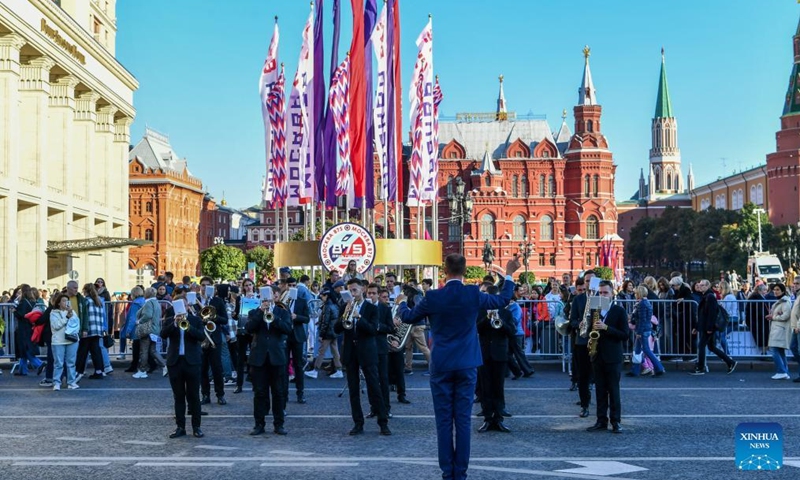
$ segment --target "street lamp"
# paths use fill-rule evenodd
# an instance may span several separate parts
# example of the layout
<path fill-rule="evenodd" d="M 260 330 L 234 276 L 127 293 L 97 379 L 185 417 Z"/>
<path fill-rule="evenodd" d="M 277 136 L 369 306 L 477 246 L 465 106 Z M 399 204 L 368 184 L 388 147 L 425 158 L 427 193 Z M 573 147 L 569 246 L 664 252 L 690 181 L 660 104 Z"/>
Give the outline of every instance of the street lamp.
<path fill-rule="evenodd" d="M 530 242 L 527 234 L 524 234 L 523 241 L 519 243 L 519 252 L 523 259 L 524 268 L 525 276 L 525 283 L 529 285 L 528 266 L 528 262 L 530 257 L 534 251 L 535 245 Z"/>
<path fill-rule="evenodd" d="M 758 251 L 759 253 L 763 251 L 762 243 L 761 220 L 761 214 L 762 214 L 766 213 L 765 209 L 757 208 L 752 211 L 757 214 L 758 224 Z"/>
<path fill-rule="evenodd" d="M 461 177 L 454 178 L 455 192 L 448 195 L 448 200 L 450 212 L 450 223 L 454 225 L 457 224 L 460 226 L 460 253 L 464 256 L 464 224 L 468 222 L 471 217 L 473 208 L 473 200 L 471 195 L 465 191 L 466 184 Z"/>

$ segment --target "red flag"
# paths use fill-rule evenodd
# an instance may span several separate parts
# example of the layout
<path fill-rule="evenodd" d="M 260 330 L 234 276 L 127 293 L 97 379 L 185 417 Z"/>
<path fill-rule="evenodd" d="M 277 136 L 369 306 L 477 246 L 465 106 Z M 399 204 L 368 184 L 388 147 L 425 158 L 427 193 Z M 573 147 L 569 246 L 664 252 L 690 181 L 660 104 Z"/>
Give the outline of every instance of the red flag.
<path fill-rule="evenodd" d="M 366 127 L 365 123 L 366 105 L 365 72 L 364 6 L 363 0 L 350 0 L 353 12 L 353 38 L 350 49 L 350 76 L 351 80 L 350 93 L 350 134 L 352 169 L 354 185 L 354 194 L 356 198 L 365 198 L 365 183 Z"/>
<path fill-rule="evenodd" d="M 403 150 L 402 106 L 401 65 L 400 58 L 400 23 L 399 0 L 394 0 L 393 12 L 393 17 L 391 20 L 393 24 L 394 48 L 392 54 L 394 58 L 395 118 L 394 132 L 396 136 L 397 186 L 397 202 L 403 202 L 403 161 L 402 154 Z"/>

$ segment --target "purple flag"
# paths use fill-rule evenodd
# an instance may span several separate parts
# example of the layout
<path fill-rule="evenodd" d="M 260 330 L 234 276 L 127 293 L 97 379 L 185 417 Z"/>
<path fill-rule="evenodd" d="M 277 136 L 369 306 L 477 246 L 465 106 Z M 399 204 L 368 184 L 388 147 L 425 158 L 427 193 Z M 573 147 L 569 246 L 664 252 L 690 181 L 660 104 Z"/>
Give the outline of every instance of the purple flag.
<path fill-rule="evenodd" d="M 373 55 L 371 38 L 377 19 L 377 9 L 376 0 L 366 0 L 365 11 L 365 59 L 369 59 L 365 62 L 366 92 L 366 140 L 365 179 L 366 179 L 365 190 L 366 208 L 374 208 L 375 204 L 374 185 L 375 178 L 374 171 L 374 147 L 373 143 L 374 133 L 374 118 L 372 114 L 373 108 L 373 82 L 372 75 Z"/>
<path fill-rule="evenodd" d="M 388 175 L 388 197 L 387 201 L 395 201 L 398 197 L 398 189 L 403 187 L 398 185 L 397 166 L 397 156 L 403 153 L 396 151 L 396 118 L 394 113 L 396 108 L 395 93 L 395 75 L 396 69 L 394 52 L 395 48 L 399 49 L 400 45 L 395 45 L 394 10 L 394 0 L 389 0 L 386 5 L 387 9 L 387 44 L 388 42 L 387 54 L 389 58 L 388 62 L 387 89 L 386 97 L 388 105 L 387 110 L 388 114 L 387 129 L 387 134 L 390 140 L 388 143 L 387 153 Z"/>
<path fill-rule="evenodd" d="M 314 110 L 311 114 L 314 119 L 314 140 L 315 190 L 313 197 L 315 203 L 325 198 L 325 157 L 324 153 L 325 107 L 326 101 L 325 82 L 323 73 L 324 65 L 323 14 L 324 0 L 317 0 L 314 34 L 313 84 Z"/>
<path fill-rule="evenodd" d="M 336 136 L 333 115 L 329 104 L 326 109 L 326 114 L 324 136 L 324 146 L 325 150 L 324 154 L 326 187 L 326 204 L 329 208 L 333 208 L 337 205 L 336 194 L 337 172 L 337 165 Z M 338 49 L 340 30 L 340 0 L 333 0 L 333 25 L 334 27 L 331 52 L 330 77 L 332 80 L 339 64 L 338 59 Z"/>

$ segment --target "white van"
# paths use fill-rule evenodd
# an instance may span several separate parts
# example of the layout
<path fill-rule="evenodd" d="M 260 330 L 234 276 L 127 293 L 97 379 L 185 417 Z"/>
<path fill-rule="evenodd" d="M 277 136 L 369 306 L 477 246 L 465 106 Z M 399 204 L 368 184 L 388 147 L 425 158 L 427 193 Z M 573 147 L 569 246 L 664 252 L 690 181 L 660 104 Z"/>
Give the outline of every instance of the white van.
<path fill-rule="evenodd" d="M 747 275 L 748 280 L 752 285 L 755 279 L 760 279 L 768 284 L 781 283 L 785 283 L 785 274 L 779 259 L 776 255 L 772 255 L 767 252 L 762 252 L 748 258 Z"/>

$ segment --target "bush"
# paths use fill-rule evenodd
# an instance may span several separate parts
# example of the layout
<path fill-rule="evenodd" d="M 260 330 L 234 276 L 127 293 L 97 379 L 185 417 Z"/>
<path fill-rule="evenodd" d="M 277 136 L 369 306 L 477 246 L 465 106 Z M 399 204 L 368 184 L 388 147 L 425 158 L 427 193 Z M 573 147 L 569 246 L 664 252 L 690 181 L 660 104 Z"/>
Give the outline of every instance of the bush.
<path fill-rule="evenodd" d="M 524 272 L 519 275 L 518 282 L 520 284 L 534 284 L 536 280 L 535 273 L 530 271 L 526 273 Z"/>
<path fill-rule="evenodd" d="M 484 268 L 475 266 L 468 266 L 466 269 L 465 279 L 476 279 L 480 280 L 481 279 L 488 274 Z"/>
<path fill-rule="evenodd" d="M 608 281 L 614 280 L 614 274 L 613 270 L 609 267 L 602 266 L 598 266 L 593 268 L 596 275 L 603 280 L 610 280 Z"/>

